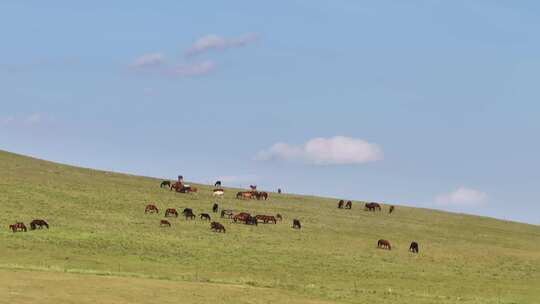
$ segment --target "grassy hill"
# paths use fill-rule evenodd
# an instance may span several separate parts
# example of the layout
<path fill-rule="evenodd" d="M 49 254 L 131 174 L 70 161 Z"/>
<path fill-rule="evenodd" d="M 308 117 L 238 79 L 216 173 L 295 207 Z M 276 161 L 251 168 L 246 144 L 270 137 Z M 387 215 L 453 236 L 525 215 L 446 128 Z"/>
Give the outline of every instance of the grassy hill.
<path fill-rule="evenodd" d="M 540 227 L 486 218 L 397 206 L 395 213 L 388 215 L 388 205 L 379 213 L 364 212 L 360 202 L 353 202 L 353 210 L 337 210 L 335 199 L 270 193 L 269 201 L 241 201 L 234 198 L 234 190 L 228 189 L 219 206 L 258 214 L 283 214 L 283 223 L 253 227 L 221 220 L 227 229 L 227 234 L 212 233 L 207 222 L 173 219 L 171 229 L 158 227 L 162 215 L 144 215 L 144 206 L 155 201 L 160 208 L 193 208 L 195 213 L 210 212 L 214 200 L 210 195 L 211 187 L 201 185 L 198 195 L 178 194 L 159 188 L 159 180 L 66 166 L 0 151 L 0 303 L 323 303 L 540 303 Z M 49 230 L 13 233 L 6 228 L 18 220 L 28 224 L 33 218 L 45 218 L 51 226 Z M 393 245 L 393 251 L 376 249 L 376 241 L 381 238 L 389 239 Z M 415 255 L 406 251 L 411 240 L 419 241 L 421 254 Z M 292 218 L 300 218 L 304 226 L 300 232 L 291 229 Z"/>

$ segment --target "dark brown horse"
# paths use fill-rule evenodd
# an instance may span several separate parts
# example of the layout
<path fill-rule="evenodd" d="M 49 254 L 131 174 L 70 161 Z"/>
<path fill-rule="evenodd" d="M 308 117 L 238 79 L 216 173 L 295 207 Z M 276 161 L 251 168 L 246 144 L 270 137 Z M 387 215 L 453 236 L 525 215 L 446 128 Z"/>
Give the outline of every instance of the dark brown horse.
<path fill-rule="evenodd" d="M 187 221 L 187 219 L 195 219 L 195 217 L 196 217 L 191 208 L 185 208 L 182 213 Z"/>
<path fill-rule="evenodd" d="M 415 253 L 419 253 L 419 246 L 417 242 L 415 241 L 414 241 L 410 244 L 409 251 Z"/>
<path fill-rule="evenodd" d="M 280 222 L 281 221 L 283 220 L 283 218 L 281 214 L 277 214 L 276 216 L 276 220 L 277 218 Z"/>
<path fill-rule="evenodd" d="M 342 209 L 344 205 L 344 200 L 340 200 L 338 203 L 337 207 L 338 209 Z"/>
<path fill-rule="evenodd" d="M 9 226 L 9 227 L 14 233 L 18 231 L 22 231 L 26 232 L 27 230 L 27 228 L 24 223 L 20 222 L 17 222 L 17 223 L 10 225 Z"/>
<path fill-rule="evenodd" d="M 156 205 L 152 204 L 148 204 L 150 205 L 147 205 L 145 209 L 145 213 L 159 213 L 159 210 Z"/>
<path fill-rule="evenodd" d="M 292 228 L 297 229 L 301 229 L 301 224 L 299 220 L 298 219 L 294 219 L 293 221 L 293 225 Z"/>
<path fill-rule="evenodd" d="M 171 227 L 171 225 L 169 221 L 165 220 L 161 220 L 160 223 L 160 227 Z"/>
<path fill-rule="evenodd" d="M 377 247 L 381 249 L 386 249 L 391 250 L 391 245 L 389 241 L 387 240 L 380 239 L 378 242 Z"/>
<path fill-rule="evenodd" d="M 244 212 L 237 214 L 233 217 L 233 221 L 236 222 L 240 221 L 241 222 L 245 222 L 247 219 L 248 218 L 252 216 L 248 213 Z"/>
<path fill-rule="evenodd" d="M 160 188 L 169 187 L 170 189 L 171 185 L 171 182 L 169 181 L 162 181 L 160 185 Z"/>
<path fill-rule="evenodd" d="M 261 200 L 262 199 L 267 200 L 268 198 L 268 193 L 266 192 L 257 192 L 255 193 L 257 200 Z"/>
<path fill-rule="evenodd" d="M 171 208 L 167 209 L 165 213 L 165 217 L 170 217 L 175 216 L 173 217 L 178 217 L 178 213 L 175 208 Z"/>
<path fill-rule="evenodd" d="M 216 203 L 214 203 L 212 209 L 213 213 L 217 213 L 219 208 L 218 204 Z"/>
<path fill-rule="evenodd" d="M 210 221 L 211 219 L 210 215 L 206 213 L 201 213 L 200 215 L 200 219 L 202 220 L 206 220 Z"/>
<path fill-rule="evenodd" d="M 352 202 L 351 201 L 347 201 L 347 203 L 346 203 L 344 208 L 347 209 L 352 209 Z"/>
<path fill-rule="evenodd" d="M 224 234 L 226 230 L 224 226 L 221 224 L 217 222 L 212 222 L 210 226 L 212 231 L 219 232 L 223 232 Z"/>
<path fill-rule="evenodd" d="M 366 203 L 364 209 L 370 211 L 377 211 L 375 210 L 381 211 L 381 207 L 380 204 L 373 202 L 369 203 Z"/>
<path fill-rule="evenodd" d="M 49 225 L 48 224 L 45 220 L 39 219 L 34 219 L 30 224 L 31 230 L 40 229 L 41 229 L 44 227 L 46 227 L 48 229 L 49 229 Z"/>
<path fill-rule="evenodd" d="M 396 208 L 392 205 L 393 206 L 390 206 L 389 210 L 389 214 L 393 213 L 394 209 Z"/>

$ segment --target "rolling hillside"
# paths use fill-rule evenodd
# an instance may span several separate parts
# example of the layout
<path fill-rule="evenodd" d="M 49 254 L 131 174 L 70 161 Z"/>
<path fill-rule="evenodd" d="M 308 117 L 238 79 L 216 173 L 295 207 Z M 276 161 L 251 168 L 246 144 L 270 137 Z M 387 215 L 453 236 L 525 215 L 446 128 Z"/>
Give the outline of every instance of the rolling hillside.
<path fill-rule="evenodd" d="M 398 206 L 394 214 L 388 215 L 388 206 L 383 206 L 383 212 L 364 212 L 360 202 L 353 202 L 353 210 L 338 210 L 334 199 L 271 193 L 268 201 L 241 201 L 234 198 L 235 190 L 229 189 L 219 203 L 221 207 L 258 214 L 283 214 L 283 223 L 252 227 L 220 219 L 227 229 L 225 234 L 211 232 L 207 222 L 171 218 L 172 228 L 159 228 L 164 208 L 193 208 L 195 213 L 210 212 L 214 200 L 210 195 L 211 187 L 201 185 L 198 195 L 178 194 L 159 188 L 159 180 L 66 166 L 0 151 L 0 303 L 334 303 L 540 303 L 540 227 L 486 218 Z M 15 233 L 8 230 L 8 225 L 18 221 L 28 223 L 35 218 L 47 219 L 52 229 Z M 163 210 L 160 215 L 144 215 L 144 206 L 153 201 Z M 392 251 L 376 249 L 376 241 L 381 238 L 389 239 L 393 245 Z M 420 254 L 414 255 L 406 250 L 413 239 L 420 243 Z M 304 226 L 300 232 L 291 229 L 292 218 L 299 218 Z"/>

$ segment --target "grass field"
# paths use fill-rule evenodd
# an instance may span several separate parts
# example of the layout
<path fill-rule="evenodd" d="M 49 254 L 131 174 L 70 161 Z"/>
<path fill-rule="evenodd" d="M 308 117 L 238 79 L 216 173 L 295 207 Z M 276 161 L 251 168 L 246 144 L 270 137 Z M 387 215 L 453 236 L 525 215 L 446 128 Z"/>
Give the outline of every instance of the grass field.
<path fill-rule="evenodd" d="M 540 227 L 486 218 L 398 206 L 390 216 L 386 205 L 380 213 L 364 212 L 360 202 L 353 202 L 353 210 L 338 210 L 334 199 L 271 193 L 269 201 L 241 201 L 234 198 L 235 189 L 228 189 L 224 198 L 219 200 L 220 207 L 260 214 L 283 214 L 284 222 L 254 227 L 220 220 L 228 230 L 226 234 L 212 233 L 207 222 L 172 219 L 172 228 L 159 228 L 161 215 L 144 215 L 144 206 L 155 201 L 160 209 L 193 207 L 195 213 L 210 212 L 212 204 L 211 187 L 201 185 L 198 195 L 178 194 L 159 188 L 159 180 L 64 166 L 0 151 L 0 303 L 343 303 L 540 303 Z M 52 229 L 13 234 L 6 228 L 18 220 L 28 224 L 33 218 L 45 218 Z M 378 238 L 391 240 L 393 251 L 376 249 Z M 413 239 L 420 243 L 420 254 L 414 255 L 406 250 Z M 291 229 L 292 218 L 299 218 L 304 226 L 300 232 Z"/>

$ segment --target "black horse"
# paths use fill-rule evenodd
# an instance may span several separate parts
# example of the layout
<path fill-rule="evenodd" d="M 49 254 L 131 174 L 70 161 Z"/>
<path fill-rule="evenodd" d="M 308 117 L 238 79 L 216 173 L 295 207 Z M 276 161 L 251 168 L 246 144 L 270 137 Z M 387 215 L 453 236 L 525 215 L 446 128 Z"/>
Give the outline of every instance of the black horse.
<path fill-rule="evenodd" d="M 206 220 L 210 221 L 211 219 L 210 215 L 206 213 L 201 213 L 200 215 L 200 219 L 202 220 Z"/>
<path fill-rule="evenodd" d="M 298 219 L 294 219 L 293 222 L 293 227 L 291 228 L 297 229 L 301 229 L 301 224 L 299 220 Z"/>
<path fill-rule="evenodd" d="M 162 181 L 160 185 L 160 188 L 168 187 L 169 189 L 171 186 L 171 182 L 169 181 Z"/>
<path fill-rule="evenodd" d="M 194 218 L 196 217 L 191 208 L 185 208 L 182 213 L 187 221 L 188 218 L 192 219 L 196 219 Z"/>
<path fill-rule="evenodd" d="M 414 241 L 410 244 L 409 251 L 415 253 L 419 253 L 419 246 L 417 242 Z"/>
<path fill-rule="evenodd" d="M 338 204 L 337 208 L 340 209 L 342 209 L 344 205 L 344 201 L 342 200 L 341 199 L 338 203 Z"/>
<path fill-rule="evenodd" d="M 213 212 L 216 213 L 218 212 L 218 209 L 219 207 L 217 203 L 214 203 L 212 209 Z"/>
<path fill-rule="evenodd" d="M 256 217 L 252 216 L 250 216 L 246 218 L 245 223 L 245 224 L 249 225 L 253 225 L 257 226 L 258 225 L 258 221 Z"/>
<path fill-rule="evenodd" d="M 45 228 L 49 229 L 49 225 L 48 224 L 45 220 L 39 219 L 34 219 L 30 224 L 31 230 L 34 230 L 38 228 L 41 229 L 44 227 L 47 227 Z"/>
<path fill-rule="evenodd" d="M 219 180 L 215 182 L 214 186 L 217 187 L 221 187 L 222 186 L 222 182 Z"/>

